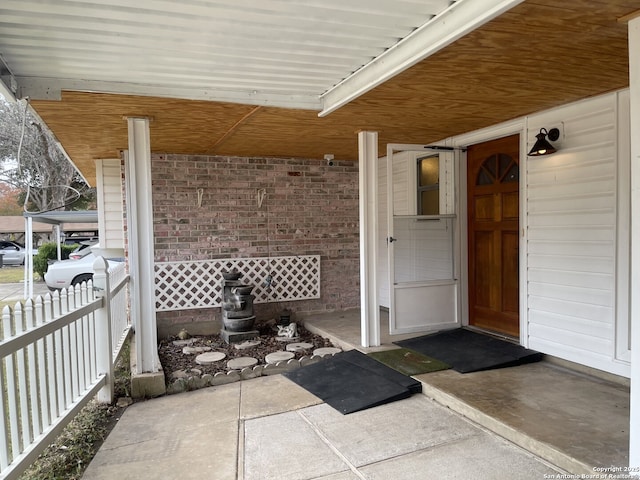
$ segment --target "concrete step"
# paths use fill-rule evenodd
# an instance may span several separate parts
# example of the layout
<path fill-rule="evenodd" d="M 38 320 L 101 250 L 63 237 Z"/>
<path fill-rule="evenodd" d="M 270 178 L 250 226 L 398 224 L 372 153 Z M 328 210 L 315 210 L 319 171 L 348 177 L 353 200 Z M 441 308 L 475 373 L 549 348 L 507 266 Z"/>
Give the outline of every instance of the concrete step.
<path fill-rule="evenodd" d="M 602 468 L 628 466 L 629 389 L 624 385 L 581 374 L 545 361 L 511 368 L 463 374 L 450 370 L 415 376 L 423 385 L 423 394 L 554 465 L 575 475 L 591 475 L 599 473 Z"/>

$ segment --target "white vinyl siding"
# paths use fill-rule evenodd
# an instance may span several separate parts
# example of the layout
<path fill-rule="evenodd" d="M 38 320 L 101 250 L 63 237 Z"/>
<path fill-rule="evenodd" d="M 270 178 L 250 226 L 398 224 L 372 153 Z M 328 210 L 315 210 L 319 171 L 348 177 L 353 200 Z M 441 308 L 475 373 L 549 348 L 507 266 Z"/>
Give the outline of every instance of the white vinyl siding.
<path fill-rule="evenodd" d="M 560 127 L 562 135 L 557 143 L 558 151 L 555 155 L 525 158 L 526 182 L 525 188 L 527 288 L 526 308 L 528 325 L 528 347 L 542 352 L 614 373 L 628 375 L 628 364 L 616 361 L 616 308 L 618 207 L 617 199 L 619 139 L 617 133 L 619 123 L 616 93 L 600 97 L 529 117 L 527 137 L 530 146 L 541 128 Z"/>
<path fill-rule="evenodd" d="M 98 207 L 99 217 L 99 237 L 101 247 L 107 249 L 124 249 L 124 228 L 121 163 L 120 160 L 100 160 L 96 162 Z"/>
<path fill-rule="evenodd" d="M 629 315 L 629 294 L 630 159 L 629 92 L 623 90 L 535 114 L 519 120 L 527 149 L 531 147 L 540 128 L 560 128 L 562 137 L 555 143 L 559 152 L 549 156 L 527 157 L 525 149 L 521 154 L 521 272 L 521 313 L 522 343 L 540 352 L 626 377 L 630 376 L 629 353 L 630 324 Z M 415 204 L 407 186 L 413 184 L 408 169 L 394 165 L 394 204 L 401 215 L 410 215 Z M 521 128 L 512 122 L 441 141 L 462 147 L 515 133 Z M 381 304 L 388 300 L 389 292 L 386 258 L 386 233 L 381 231 L 379 261 L 382 272 L 380 287 Z M 386 159 L 380 159 L 379 207 L 380 229 L 386 229 Z M 396 244 L 396 265 L 402 264 L 402 253 Z M 456 261 L 464 257 L 465 242 L 457 252 Z M 451 200 L 445 203 L 451 207 L 455 203 Z M 407 273 L 413 267 L 407 264 Z"/>

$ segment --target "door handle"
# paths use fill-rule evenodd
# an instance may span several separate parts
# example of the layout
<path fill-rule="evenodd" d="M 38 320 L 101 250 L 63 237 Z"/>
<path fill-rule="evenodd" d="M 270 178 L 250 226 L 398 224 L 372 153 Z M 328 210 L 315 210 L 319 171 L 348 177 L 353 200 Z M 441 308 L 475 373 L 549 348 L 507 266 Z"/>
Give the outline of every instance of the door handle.
<path fill-rule="evenodd" d="M 397 239 L 393 237 L 388 237 L 388 242 L 390 243 L 394 243 L 392 242 L 397 241 Z"/>

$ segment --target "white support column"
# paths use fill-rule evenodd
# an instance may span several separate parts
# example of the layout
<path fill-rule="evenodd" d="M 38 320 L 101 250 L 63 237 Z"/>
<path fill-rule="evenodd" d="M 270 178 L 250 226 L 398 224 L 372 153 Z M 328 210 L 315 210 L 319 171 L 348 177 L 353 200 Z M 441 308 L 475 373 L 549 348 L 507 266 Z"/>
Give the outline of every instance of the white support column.
<path fill-rule="evenodd" d="M 631 291 L 630 300 L 631 346 L 631 389 L 630 412 L 630 448 L 629 461 L 631 469 L 636 475 L 640 475 L 640 309 L 640 16 L 636 16 L 628 24 L 629 36 L 630 103 L 631 131 L 631 256 Z"/>
<path fill-rule="evenodd" d="M 378 132 L 369 132 L 363 131 L 358 133 L 359 149 L 359 210 L 360 232 L 360 279 L 361 301 L 361 343 L 363 347 L 380 346 L 380 331 L 377 272 L 377 183 L 378 161 Z"/>
<path fill-rule="evenodd" d="M 155 303 L 154 266 L 154 247 L 151 166 L 149 123 L 148 118 L 128 118 L 129 149 L 126 158 L 126 173 L 129 264 L 131 280 L 131 307 L 132 323 L 135 329 L 137 373 L 156 373 L 160 367 L 157 357 L 157 337 Z"/>

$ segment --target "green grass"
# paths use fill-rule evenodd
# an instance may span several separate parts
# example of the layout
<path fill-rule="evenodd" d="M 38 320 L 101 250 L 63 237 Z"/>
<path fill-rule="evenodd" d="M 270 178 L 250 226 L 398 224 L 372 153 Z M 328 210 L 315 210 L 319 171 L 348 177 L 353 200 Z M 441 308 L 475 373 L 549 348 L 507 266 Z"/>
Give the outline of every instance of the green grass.
<path fill-rule="evenodd" d="M 18 283 L 24 281 L 24 266 L 5 266 L 0 269 L 0 283 Z"/>

